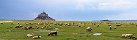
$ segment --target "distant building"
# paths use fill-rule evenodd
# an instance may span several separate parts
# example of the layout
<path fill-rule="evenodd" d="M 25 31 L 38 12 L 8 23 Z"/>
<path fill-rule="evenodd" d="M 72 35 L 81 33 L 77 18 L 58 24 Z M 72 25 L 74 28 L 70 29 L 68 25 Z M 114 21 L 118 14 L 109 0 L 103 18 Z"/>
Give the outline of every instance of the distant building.
<path fill-rule="evenodd" d="M 99 20 L 101 21 L 112 22 L 109 20 Z"/>
<path fill-rule="evenodd" d="M 54 19 L 50 17 L 49 17 L 47 13 L 43 11 L 44 12 L 40 14 L 33 20 L 46 20 L 55 21 L 55 19 Z"/>

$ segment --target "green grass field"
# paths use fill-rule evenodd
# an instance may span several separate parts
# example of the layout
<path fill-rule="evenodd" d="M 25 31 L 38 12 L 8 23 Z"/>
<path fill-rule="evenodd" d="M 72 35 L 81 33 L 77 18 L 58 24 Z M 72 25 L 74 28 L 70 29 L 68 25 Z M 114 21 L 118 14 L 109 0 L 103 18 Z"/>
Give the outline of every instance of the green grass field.
<path fill-rule="evenodd" d="M 0 24 L 0 40 L 134 40 L 132 39 L 127 39 L 119 37 L 122 35 L 120 34 L 130 33 L 135 34 L 136 38 L 137 36 L 137 29 L 136 25 L 137 23 L 133 22 L 134 23 L 127 22 L 87 22 L 71 21 L 32 21 L 34 20 L 30 21 L 32 20 L 28 21 L 23 21 L 24 20 L 20 21 L 6 22 L 5 22 L 2 24 Z M 48 32 L 44 32 L 45 30 L 49 30 L 54 31 L 55 29 L 56 28 L 60 29 L 58 31 L 58 35 L 56 36 L 48 36 Z M 42 36 L 40 39 L 33 39 L 29 37 L 26 37 L 27 33 L 33 33 L 38 34 Z M 19 28 L 15 28 L 16 25 L 31 26 L 35 27 L 33 28 L 35 29 L 24 30 L 26 29 Z M 112 27 L 116 27 L 116 23 L 123 24 L 120 26 L 116 28 L 118 29 L 116 29 L 109 30 L 109 28 L 108 23 L 113 25 L 112 26 Z M 90 32 L 88 32 L 85 30 L 87 27 L 91 27 L 93 30 Z M 28 25 L 24 24 L 27 22 L 30 23 L 42 23 L 38 25 L 39 24 Z M 56 25 L 58 24 L 73 24 L 75 25 L 68 26 L 60 25 Z M 98 32 L 103 34 L 99 36 L 92 35 L 95 33 L 99 33 Z M 35 26 L 41 27 L 45 27 L 44 29 L 38 28 L 40 29 L 36 29 Z M 97 27 L 97 24 L 100 24 L 100 27 Z M 0 22 L 3 22 L 2 19 Z M 14 24 L 11 24 L 12 23 Z M 18 24 L 19 23 L 21 24 Z"/>

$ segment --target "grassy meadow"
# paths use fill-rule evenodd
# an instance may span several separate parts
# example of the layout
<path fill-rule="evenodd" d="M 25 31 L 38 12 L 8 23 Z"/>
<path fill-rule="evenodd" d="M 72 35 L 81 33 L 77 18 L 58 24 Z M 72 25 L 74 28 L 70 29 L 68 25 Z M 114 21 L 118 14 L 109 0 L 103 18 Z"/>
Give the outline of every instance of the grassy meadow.
<path fill-rule="evenodd" d="M 128 39 L 122 38 L 120 37 L 122 33 L 123 34 L 128 33 L 135 34 L 136 38 L 137 36 L 137 22 L 92 22 L 84 21 L 86 22 L 74 21 L 34 21 L 32 20 L 28 21 L 22 20 L 18 20 L 10 22 L 4 22 L 9 20 L 1 20 L 0 23 L 4 23 L 2 24 L 0 24 L 0 40 L 134 40 L 132 39 Z M 42 36 L 40 39 L 33 39 L 29 37 L 25 36 L 29 33 L 33 33 L 38 34 Z M 58 35 L 56 36 L 48 36 L 48 32 L 45 31 L 48 30 L 55 31 L 55 28 L 58 28 Z M 20 28 L 14 28 L 17 26 L 16 25 L 30 26 L 34 27 L 34 29 L 24 30 L 26 29 Z M 91 27 L 93 30 L 90 32 L 88 32 L 85 30 L 87 27 Z M 115 27 L 118 29 L 114 29 L 110 30 L 108 24 L 111 24 L 113 29 Z M 95 33 L 102 33 L 102 35 L 97 36 L 92 34 L 94 34 Z M 116 26 L 116 24 L 123 24 L 120 26 Z M 40 29 L 36 29 L 35 26 L 38 26 L 39 28 Z M 33 23 L 31 24 L 25 25 L 27 24 L 24 23 Z M 98 23 L 101 26 L 97 27 Z M 66 24 L 69 24 L 69 26 L 66 26 Z M 43 29 L 40 27 L 44 27 Z M 40 24 L 37 24 L 38 23 Z"/>

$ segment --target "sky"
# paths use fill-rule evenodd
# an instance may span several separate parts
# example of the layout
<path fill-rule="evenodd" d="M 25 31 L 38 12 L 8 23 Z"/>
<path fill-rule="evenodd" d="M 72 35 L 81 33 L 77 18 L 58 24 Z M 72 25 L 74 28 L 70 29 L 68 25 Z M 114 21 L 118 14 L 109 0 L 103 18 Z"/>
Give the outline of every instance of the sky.
<path fill-rule="evenodd" d="M 25 20 L 33 20 L 36 16 L 37 18 L 37 15 L 44 11 L 47 12 L 48 15 L 53 18 L 60 21 L 84 21 L 99 20 L 106 20 L 104 19 L 113 20 L 137 20 L 137 0 L 0 0 L 0 19 L 10 19 Z"/>

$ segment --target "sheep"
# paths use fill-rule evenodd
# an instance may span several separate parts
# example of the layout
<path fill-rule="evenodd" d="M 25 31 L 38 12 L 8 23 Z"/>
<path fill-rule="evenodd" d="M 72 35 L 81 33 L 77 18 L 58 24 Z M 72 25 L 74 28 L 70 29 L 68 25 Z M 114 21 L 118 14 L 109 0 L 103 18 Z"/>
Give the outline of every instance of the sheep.
<path fill-rule="evenodd" d="M 137 25 L 136 26 L 137 28 Z"/>
<path fill-rule="evenodd" d="M 39 27 L 36 27 L 36 29 L 39 29 Z"/>
<path fill-rule="evenodd" d="M 63 25 L 65 26 L 71 26 L 71 25 L 67 23 L 65 24 Z"/>
<path fill-rule="evenodd" d="M 82 26 L 77 26 L 80 27 Z"/>
<path fill-rule="evenodd" d="M 27 25 L 29 25 L 29 23 L 24 23 Z"/>
<path fill-rule="evenodd" d="M 111 24 L 108 24 L 108 26 L 111 26 Z"/>
<path fill-rule="evenodd" d="M 50 31 L 52 32 L 48 33 L 48 36 L 52 35 L 53 36 L 57 36 L 57 31 Z"/>
<path fill-rule="evenodd" d="M 36 34 L 32 33 L 31 34 L 27 34 L 27 37 L 32 37 Z"/>
<path fill-rule="evenodd" d="M 5 23 L 0 23 L 0 24 L 4 24 Z"/>
<path fill-rule="evenodd" d="M 14 28 L 19 28 L 24 27 L 22 25 L 18 25 Z"/>
<path fill-rule="evenodd" d="M 87 31 L 91 31 L 93 29 L 91 27 L 87 27 L 86 30 Z"/>
<path fill-rule="evenodd" d="M 96 26 L 99 27 L 101 25 L 99 24 Z"/>
<path fill-rule="evenodd" d="M 112 26 L 109 26 L 109 29 L 112 30 Z"/>
<path fill-rule="evenodd" d="M 40 35 L 36 35 L 33 33 L 29 34 L 27 34 L 27 37 L 32 37 L 34 39 L 38 39 L 42 37 Z"/>
<path fill-rule="evenodd" d="M 117 29 L 115 26 L 114 29 Z"/>
<path fill-rule="evenodd" d="M 44 29 L 46 27 L 41 27 L 41 29 Z"/>
<path fill-rule="evenodd" d="M 32 29 L 32 26 L 28 26 L 24 28 L 27 29 L 25 30 Z"/>
<path fill-rule="evenodd" d="M 20 24 L 19 22 L 18 24 Z"/>
<path fill-rule="evenodd" d="M 97 25 L 95 23 L 92 25 Z"/>
<path fill-rule="evenodd" d="M 40 23 L 37 23 L 38 26 Z"/>
<path fill-rule="evenodd" d="M 42 37 L 39 35 L 34 36 L 32 38 L 34 39 L 38 39 Z"/>
<path fill-rule="evenodd" d="M 124 38 L 131 38 L 129 39 L 135 38 L 134 34 L 122 34 L 121 37 Z"/>
<path fill-rule="evenodd" d="M 33 25 L 33 23 L 28 23 L 31 25 Z"/>
<path fill-rule="evenodd" d="M 117 24 L 116 26 L 121 26 L 121 24 Z"/>

